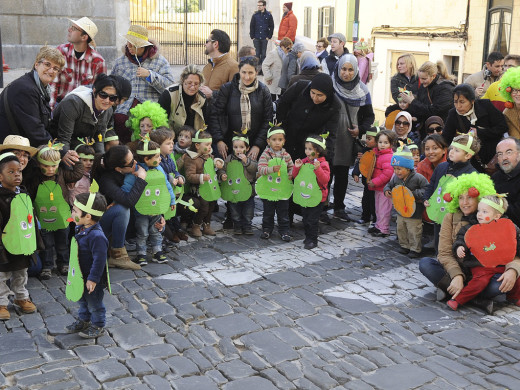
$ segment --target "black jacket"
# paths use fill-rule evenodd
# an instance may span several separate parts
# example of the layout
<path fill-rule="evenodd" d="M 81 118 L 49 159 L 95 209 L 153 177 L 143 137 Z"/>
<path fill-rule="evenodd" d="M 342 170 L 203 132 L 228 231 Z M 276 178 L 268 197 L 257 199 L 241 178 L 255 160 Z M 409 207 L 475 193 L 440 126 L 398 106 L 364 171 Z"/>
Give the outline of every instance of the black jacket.
<path fill-rule="evenodd" d="M 309 135 L 329 132 L 329 136 L 326 140 L 327 152 L 327 160 L 331 162 L 333 159 L 336 136 L 339 119 L 339 114 L 342 108 L 342 103 L 336 95 L 327 98 L 323 104 L 315 105 L 310 96 L 310 82 L 306 81 L 299 81 L 290 87 L 280 98 L 277 102 L 277 121 L 282 123 L 282 127 L 286 133 L 286 142 L 284 147 L 293 159 L 301 158 L 305 158 L 305 140 Z"/>
<path fill-rule="evenodd" d="M 233 80 L 223 85 L 213 99 L 208 129 L 212 136 L 214 143 L 222 140 L 230 147 L 232 143 L 233 132 L 239 132 L 242 128 L 242 118 L 240 106 L 241 93 L 239 89 L 240 76 L 236 73 Z M 248 131 L 248 137 L 250 142 L 250 146 L 258 146 L 262 152 L 266 145 L 266 140 L 269 123 L 273 119 L 272 99 L 269 89 L 262 83 L 258 81 L 258 88 L 253 92 L 249 94 L 251 110 L 251 127 Z"/>
<path fill-rule="evenodd" d="M 95 178 L 99 184 L 100 191 L 106 198 L 108 204 L 114 202 L 128 208 L 133 208 L 139 200 L 147 184 L 146 181 L 136 176 L 135 182 L 130 192 L 126 192 L 121 189 L 124 183 L 124 179 L 125 175 L 115 171 L 105 171 L 97 178 Z"/>
<path fill-rule="evenodd" d="M 415 97 L 417 96 L 419 88 L 419 81 L 417 75 L 412 75 L 409 80 L 405 75 L 400 73 L 396 73 L 391 79 L 391 91 L 392 97 L 396 103 L 400 93 L 398 88 L 406 88 L 406 90 L 411 91 Z"/>
<path fill-rule="evenodd" d="M 7 90 L 9 107 L 20 135 L 29 139 L 31 145 L 35 147 L 45 144 L 52 138 L 48 130 L 51 114 L 48 97 L 44 96 L 34 80 L 34 74 L 32 70 L 11 83 L 0 95 L 0 142 L 2 142 L 7 135 L 18 133 L 9 124 L 4 106 L 4 101 Z"/>
<path fill-rule="evenodd" d="M 512 171 L 506 174 L 502 169 L 498 169 L 496 173 L 492 177 L 497 193 L 507 193 L 508 208 L 505 214 L 518 226 L 520 226 L 520 162 Z"/>
<path fill-rule="evenodd" d="M 439 116 L 445 122 L 449 111 L 453 106 L 453 95 L 452 91 L 456 84 L 452 80 L 442 79 L 437 75 L 436 77 L 427 87 L 421 86 L 418 91 L 417 96 L 410 105 L 408 111 L 412 116 L 417 118 L 419 123 L 423 123 L 431 116 Z"/>
<path fill-rule="evenodd" d="M 335 66 L 338 61 L 339 57 L 331 50 L 329 54 L 325 59 L 325 60 L 327 67 L 328 74 L 332 76 Z M 344 53 L 341 55 L 345 54 L 348 54 L 349 52 L 348 48 L 344 47 Z"/>
<path fill-rule="evenodd" d="M 274 21 L 272 15 L 269 11 L 265 10 L 264 12 L 256 11 L 252 16 L 250 24 L 250 39 L 259 39 L 263 40 L 267 39 L 271 39 L 273 34 L 274 28 Z"/>
<path fill-rule="evenodd" d="M 483 164 L 487 164 L 492 159 L 496 152 L 496 147 L 498 143 L 502 138 L 504 133 L 508 133 L 508 127 L 503 114 L 492 104 L 490 100 L 484 99 L 479 99 L 474 102 L 474 111 L 477 118 L 475 125 L 477 131 L 477 135 L 481 142 L 481 148 L 478 154 Z M 449 112 L 442 134 L 447 143 L 450 144 L 457 133 L 467 133 L 472 126 L 469 120 L 465 117 L 457 114 L 454 107 Z"/>

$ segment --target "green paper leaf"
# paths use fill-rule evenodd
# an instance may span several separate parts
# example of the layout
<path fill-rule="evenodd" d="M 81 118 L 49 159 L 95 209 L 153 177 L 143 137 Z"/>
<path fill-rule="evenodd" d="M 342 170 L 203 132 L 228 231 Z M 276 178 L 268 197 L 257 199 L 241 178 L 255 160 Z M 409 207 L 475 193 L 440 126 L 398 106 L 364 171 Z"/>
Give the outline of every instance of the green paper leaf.
<path fill-rule="evenodd" d="M 273 158 L 268 163 L 268 167 L 279 165 L 281 166 L 280 171 L 261 176 L 257 179 L 255 187 L 256 192 L 260 198 L 272 201 L 285 200 L 289 199 L 291 197 L 293 190 L 293 184 L 288 175 L 287 166 L 285 162 L 282 158 Z"/>
<path fill-rule="evenodd" d="M 314 169 L 314 164 L 306 163 L 301 168 L 294 180 L 293 201 L 303 207 L 315 207 L 321 202 L 322 196 L 322 192 L 317 182 L 317 178 Z"/>
<path fill-rule="evenodd" d="M 24 193 L 20 193 L 13 198 L 10 207 L 10 218 L 4 228 L 2 236 L 2 243 L 7 252 L 14 255 L 32 255 L 36 250 L 37 245 L 36 241 L 35 218 L 33 215 L 33 209 L 32 202 L 29 196 Z M 32 215 L 31 219 L 28 215 Z"/>
<path fill-rule="evenodd" d="M 245 176 L 243 164 L 237 160 L 233 160 L 228 163 L 226 168 L 227 180 L 221 182 L 220 186 L 221 186 L 222 199 L 235 203 L 236 203 L 248 200 L 251 196 L 252 192 L 252 186 Z"/>
<path fill-rule="evenodd" d="M 91 193 L 95 193 L 99 192 L 99 186 L 95 179 L 93 180 L 91 185 L 89 189 L 90 194 Z"/>
<path fill-rule="evenodd" d="M 71 211 L 70 206 L 63 197 L 61 187 L 51 180 L 43 183 L 38 186 L 35 202 L 36 213 L 42 229 L 53 231 L 66 228 L 69 224 L 66 219 L 71 218 Z M 51 199 L 51 191 L 52 193 L 52 199 Z"/>
<path fill-rule="evenodd" d="M 170 209 L 171 197 L 166 184 L 166 179 L 163 173 L 156 169 L 149 169 L 145 178 L 147 185 L 144 190 L 135 207 L 138 212 L 143 215 L 158 215 L 165 214 Z"/>
<path fill-rule="evenodd" d="M 436 189 L 430 198 L 429 201 L 430 206 L 426 208 L 428 217 L 437 224 L 441 224 L 443 220 L 445 215 L 447 214 L 446 205 L 447 202 L 443 199 L 446 190 L 444 190 L 449 182 L 454 179 L 454 176 L 448 175 L 444 175 L 439 181 L 439 183 Z"/>
<path fill-rule="evenodd" d="M 176 196 L 176 207 L 174 210 L 168 209 L 168 210 L 164 215 L 165 220 L 168 220 L 176 216 L 177 209 L 184 194 L 184 186 L 174 186 L 173 188 L 175 196 Z M 169 175 L 173 176 L 173 173 Z"/>
<path fill-rule="evenodd" d="M 76 302 L 82 297 L 85 288 L 85 284 L 82 273 L 80 268 L 78 254 L 78 245 L 74 236 L 71 241 L 70 247 L 69 268 L 66 285 L 66 298 L 71 301 Z"/>
<path fill-rule="evenodd" d="M 201 197 L 205 200 L 209 202 L 218 200 L 221 196 L 220 186 L 219 185 L 214 165 L 214 162 L 212 158 L 208 158 L 204 164 L 204 168 L 203 173 L 210 175 L 210 180 L 205 182 L 199 186 L 199 193 Z"/>

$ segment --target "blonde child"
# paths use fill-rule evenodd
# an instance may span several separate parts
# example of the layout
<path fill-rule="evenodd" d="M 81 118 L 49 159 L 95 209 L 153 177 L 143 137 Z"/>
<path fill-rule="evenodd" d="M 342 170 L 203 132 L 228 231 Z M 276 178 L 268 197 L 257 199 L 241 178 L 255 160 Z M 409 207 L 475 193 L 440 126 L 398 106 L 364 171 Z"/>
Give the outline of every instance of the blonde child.
<path fill-rule="evenodd" d="M 393 152 L 392 147 L 394 146 L 397 136 L 393 131 L 383 130 L 377 134 L 376 139 L 377 146 L 374 151 L 376 155 L 376 162 L 372 178 L 367 183 L 369 190 L 375 191 L 375 200 L 376 222 L 375 226 L 369 228 L 368 232 L 375 236 L 385 237 L 390 234 L 389 226 L 390 222 L 392 206 L 392 201 L 385 196 L 383 191 L 385 186 L 391 179 L 394 171 L 391 162 Z"/>
<path fill-rule="evenodd" d="M 294 165 L 291 156 L 287 153 L 283 147 L 285 140 L 285 132 L 280 126 L 272 126 L 267 134 L 267 141 L 268 145 L 260 157 L 258 165 L 258 176 L 264 176 L 274 172 L 279 172 L 282 166 L 278 165 L 269 167 L 268 164 L 271 159 L 276 158 L 283 159 L 287 166 L 287 173 L 291 178 Z M 289 233 L 289 200 L 283 200 L 273 201 L 262 199 L 263 203 L 262 233 L 260 237 L 263 239 L 269 239 L 274 228 L 274 215 L 277 214 L 278 229 L 281 239 L 287 242 L 291 241 L 291 237 Z"/>
<path fill-rule="evenodd" d="M 326 153 L 326 146 L 325 139 L 318 135 L 311 135 L 306 139 L 305 146 L 305 152 L 306 156 L 303 160 L 298 158 L 294 163 L 294 168 L 292 173 L 293 179 L 297 176 L 301 167 L 306 163 L 310 163 L 314 165 L 314 171 L 318 185 L 322 193 L 322 198 L 320 203 L 314 207 L 301 207 L 302 214 L 305 233 L 304 249 L 313 249 L 317 247 L 319 218 L 325 202 L 326 202 L 328 194 L 328 184 L 330 177 L 330 167 L 325 157 Z"/>

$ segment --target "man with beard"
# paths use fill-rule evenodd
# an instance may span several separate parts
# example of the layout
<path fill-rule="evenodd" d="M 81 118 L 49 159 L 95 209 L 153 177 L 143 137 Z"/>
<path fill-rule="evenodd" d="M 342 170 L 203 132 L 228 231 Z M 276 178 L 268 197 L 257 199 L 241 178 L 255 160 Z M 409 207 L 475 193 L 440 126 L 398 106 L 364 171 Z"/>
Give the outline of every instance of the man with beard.
<path fill-rule="evenodd" d="M 509 204 L 506 214 L 517 226 L 520 226 L 520 140 L 513 138 L 507 138 L 498 143 L 496 149 L 498 161 L 499 169 L 492 177 L 497 193 L 502 194 L 507 194 L 507 200 Z"/>

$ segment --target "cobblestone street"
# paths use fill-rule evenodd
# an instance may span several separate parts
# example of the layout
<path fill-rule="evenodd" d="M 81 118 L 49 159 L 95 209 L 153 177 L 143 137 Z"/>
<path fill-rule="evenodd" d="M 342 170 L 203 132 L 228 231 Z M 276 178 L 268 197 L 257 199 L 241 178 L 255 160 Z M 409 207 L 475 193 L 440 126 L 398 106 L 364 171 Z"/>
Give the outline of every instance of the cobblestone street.
<path fill-rule="evenodd" d="M 39 312 L 23 316 L 10 305 L 11 319 L 0 324 L 0 387 L 17 389 L 175 389 L 186 390 L 350 389 L 487 389 L 520 388 L 520 311 L 503 303 L 497 304 L 495 315 L 489 316 L 469 305 L 456 312 L 435 299 L 435 290 L 418 272 L 418 261 L 399 254 L 395 236 L 386 239 L 367 236 L 365 226 L 333 220 L 330 226 L 323 225 L 318 248 L 312 251 L 303 250 L 303 225 L 297 216 L 294 230 L 295 240 L 284 244 L 276 234 L 268 241 L 259 239 L 259 230 L 255 229 L 255 236 L 233 236 L 219 230 L 216 238 L 192 239 L 171 250 L 169 264 L 151 264 L 136 272 L 111 269 L 112 295 L 106 294 L 107 333 L 96 341 L 65 334 L 65 326 L 73 322 L 78 307 L 64 297 L 64 276 L 41 282 L 30 277 L 29 290 Z M 359 215 L 361 188 L 350 186 L 347 209 L 355 216 Z M 261 211 L 257 210 L 254 222 L 256 228 L 261 224 Z M 222 221 L 224 206 L 215 217 Z"/>

